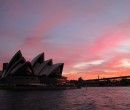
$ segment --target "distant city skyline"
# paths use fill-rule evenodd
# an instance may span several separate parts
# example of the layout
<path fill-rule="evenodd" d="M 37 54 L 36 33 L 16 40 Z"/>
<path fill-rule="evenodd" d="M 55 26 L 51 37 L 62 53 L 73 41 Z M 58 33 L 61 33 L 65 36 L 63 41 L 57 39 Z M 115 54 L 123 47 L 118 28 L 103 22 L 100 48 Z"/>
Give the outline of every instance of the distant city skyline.
<path fill-rule="evenodd" d="M 44 52 L 45 54 L 45 60 L 52 58 L 54 63 L 63 62 L 64 64 L 63 76 L 67 76 L 69 80 L 70 79 L 76 79 L 80 77 L 87 79 L 98 78 L 98 74 L 101 78 L 106 77 L 110 77 L 130 75 L 130 0 L 36 0 L 0 0 L 0 67 L 2 70 L 2 64 L 9 61 L 12 56 L 19 50 L 21 50 L 26 59 L 30 61 L 38 54 Z"/>

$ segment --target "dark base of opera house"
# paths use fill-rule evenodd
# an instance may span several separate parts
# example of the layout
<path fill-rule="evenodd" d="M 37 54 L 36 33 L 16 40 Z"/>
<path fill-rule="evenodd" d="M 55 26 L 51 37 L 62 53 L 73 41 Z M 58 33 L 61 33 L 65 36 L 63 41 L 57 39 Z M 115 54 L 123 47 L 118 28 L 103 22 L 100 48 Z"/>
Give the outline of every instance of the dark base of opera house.
<path fill-rule="evenodd" d="M 58 90 L 67 89 L 71 89 L 78 88 L 77 85 L 72 84 L 68 81 L 66 77 L 62 76 L 63 67 L 64 65 L 63 63 L 53 64 L 52 59 L 46 60 L 45 62 L 44 57 L 44 53 L 42 53 L 37 56 L 30 62 L 26 61 L 24 57 L 22 55 L 21 51 L 18 51 L 12 58 L 9 62 L 10 63 L 3 63 L 3 70 L 1 71 L 0 88 L 1 89 L 19 90 L 50 90 L 54 89 Z"/>
<path fill-rule="evenodd" d="M 10 76 L 5 79 L 1 79 L 0 82 L 0 89 L 13 90 L 60 90 L 71 89 L 75 89 L 80 88 L 77 85 L 71 84 L 67 81 L 65 77 L 61 78 L 47 78 L 49 77 L 40 78 L 36 76 Z"/>

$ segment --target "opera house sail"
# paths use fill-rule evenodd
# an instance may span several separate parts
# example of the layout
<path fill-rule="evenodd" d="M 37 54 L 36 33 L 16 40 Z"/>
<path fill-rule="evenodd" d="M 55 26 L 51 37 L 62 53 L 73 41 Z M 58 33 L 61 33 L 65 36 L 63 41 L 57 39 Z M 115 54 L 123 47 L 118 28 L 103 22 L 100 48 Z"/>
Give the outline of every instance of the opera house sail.
<path fill-rule="evenodd" d="M 0 82 L 0 87 L 10 88 L 14 87 L 15 88 L 22 87 L 26 88 L 25 87 L 33 88 L 34 87 L 39 88 L 59 86 L 65 86 L 67 81 L 67 78 L 62 76 L 63 66 L 64 68 L 64 63 L 53 64 L 52 59 L 46 60 L 44 58 L 44 53 L 42 53 L 38 55 L 30 62 L 26 61 L 26 60 L 23 56 L 20 50 L 11 58 L 11 60 L 7 63 L 3 63 L 3 68 L 1 77 Z"/>

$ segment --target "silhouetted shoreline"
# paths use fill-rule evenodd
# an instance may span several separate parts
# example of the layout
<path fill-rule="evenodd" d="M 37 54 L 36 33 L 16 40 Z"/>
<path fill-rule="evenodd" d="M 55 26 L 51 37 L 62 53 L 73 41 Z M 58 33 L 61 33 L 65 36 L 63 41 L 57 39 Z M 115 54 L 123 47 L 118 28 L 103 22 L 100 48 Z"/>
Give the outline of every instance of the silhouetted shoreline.
<path fill-rule="evenodd" d="M 130 76 L 121 76 L 123 77 L 118 77 L 104 78 L 98 79 L 84 80 L 81 78 L 80 78 L 77 80 L 70 80 L 70 83 L 75 84 L 77 84 L 81 86 L 82 87 L 126 87 L 130 86 Z"/>

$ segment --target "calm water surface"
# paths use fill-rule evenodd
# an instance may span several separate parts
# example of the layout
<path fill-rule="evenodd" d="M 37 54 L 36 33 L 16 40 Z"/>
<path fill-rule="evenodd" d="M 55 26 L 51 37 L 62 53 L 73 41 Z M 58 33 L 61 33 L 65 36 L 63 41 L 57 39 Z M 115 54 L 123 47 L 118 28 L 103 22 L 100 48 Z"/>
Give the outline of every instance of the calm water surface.
<path fill-rule="evenodd" d="M 12 91 L 0 90 L 0 110 L 130 110 L 130 87 L 92 87 L 85 89 L 87 88 L 68 90 L 64 90 L 42 91 Z"/>

